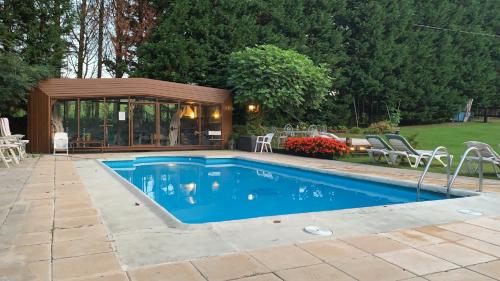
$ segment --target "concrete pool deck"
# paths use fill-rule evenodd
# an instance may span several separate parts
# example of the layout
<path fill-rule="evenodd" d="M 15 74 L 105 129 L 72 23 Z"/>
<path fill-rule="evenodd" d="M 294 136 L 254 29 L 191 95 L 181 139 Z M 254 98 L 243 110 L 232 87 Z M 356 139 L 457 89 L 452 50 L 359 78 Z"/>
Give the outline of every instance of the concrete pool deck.
<path fill-rule="evenodd" d="M 500 280 L 500 181 L 485 180 L 485 193 L 479 196 L 449 200 L 296 215 L 291 215 L 217 223 L 194 227 L 171 228 L 170 222 L 126 189 L 121 182 L 96 162 L 97 158 L 129 158 L 134 155 L 203 155 L 256 157 L 268 161 L 375 176 L 414 182 L 418 179 L 418 173 L 414 171 L 281 155 L 257 155 L 249 153 L 217 151 L 172 152 L 77 155 L 73 157 L 49 156 L 24 161 L 22 166 L 9 169 L 0 169 L 0 216 L 2 223 L 0 230 L 0 280 L 238 280 L 371 280 Z M 302 231 L 303 226 L 313 224 L 333 229 L 334 236 L 319 239 Z M 460 188 L 475 189 L 477 184 L 474 179 L 460 178 L 455 185 Z M 444 184 L 444 176 L 431 174 L 428 183 Z M 460 208 L 482 212 L 484 216 L 475 216 L 456 212 Z M 279 224 L 273 223 L 276 218 L 280 220 Z"/>

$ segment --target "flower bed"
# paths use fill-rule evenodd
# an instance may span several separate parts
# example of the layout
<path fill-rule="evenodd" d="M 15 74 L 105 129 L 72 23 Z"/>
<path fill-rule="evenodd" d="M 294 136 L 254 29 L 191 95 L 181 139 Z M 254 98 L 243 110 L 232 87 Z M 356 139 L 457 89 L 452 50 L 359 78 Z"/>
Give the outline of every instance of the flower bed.
<path fill-rule="evenodd" d="M 306 137 L 302 138 L 289 138 L 285 141 L 284 146 L 285 150 L 292 153 L 305 156 L 317 157 L 324 158 L 328 158 L 339 157 L 349 153 L 349 150 L 345 143 L 332 139 L 320 137 Z"/>

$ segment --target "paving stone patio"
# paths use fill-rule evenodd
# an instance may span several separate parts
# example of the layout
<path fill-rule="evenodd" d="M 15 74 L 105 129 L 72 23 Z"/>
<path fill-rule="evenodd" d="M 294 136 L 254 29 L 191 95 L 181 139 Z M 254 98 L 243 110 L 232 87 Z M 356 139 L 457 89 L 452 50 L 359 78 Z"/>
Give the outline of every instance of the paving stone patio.
<path fill-rule="evenodd" d="M 99 211 L 95 206 L 76 172 L 73 157 L 57 156 L 43 156 L 35 159 L 28 159 L 20 166 L 9 169 L 0 168 L 0 281 L 43 280 L 83 281 L 98 280 L 106 281 L 185 280 L 243 280 L 247 281 L 306 280 L 358 280 L 363 281 L 418 280 L 444 281 L 449 280 L 500 280 L 500 217 L 483 217 L 441 225 L 433 225 L 411 229 L 401 229 L 388 232 L 341 239 L 331 239 L 260 249 L 181 262 L 160 264 L 129 268 L 122 266 Z M 412 171 L 336 163 L 327 168 L 375 174 L 382 173 L 386 176 L 400 178 L 414 176 Z M 500 191 L 499 181 L 489 180 L 485 186 L 489 191 Z M 475 183 L 473 179 L 461 179 L 463 185 L 472 189 Z M 439 182 L 439 175 L 435 175 L 429 180 Z M 100 154 L 77 157 L 104 157 Z M 325 166 L 325 161 L 315 162 Z M 300 161 L 293 158 L 286 158 L 291 161 Z"/>

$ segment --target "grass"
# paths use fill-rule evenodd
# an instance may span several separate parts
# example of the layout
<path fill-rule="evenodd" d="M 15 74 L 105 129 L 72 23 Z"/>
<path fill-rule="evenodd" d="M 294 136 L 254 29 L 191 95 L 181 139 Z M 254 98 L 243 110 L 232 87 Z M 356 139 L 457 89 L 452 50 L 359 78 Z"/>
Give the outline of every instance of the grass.
<path fill-rule="evenodd" d="M 424 150 L 432 150 L 439 146 L 443 146 L 447 147 L 450 153 L 454 155 L 452 173 L 455 169 L 466 147 L 463 143 L 466 141 L 474 140 L 490 144 L 496 151 L 500 153 L 500 120 L 494 119 L 487 123 L 474 122 L 462 123 L 448 123 L 431 125 L 411 126 L 401 127 L 400 134 L 406 137 L 416 134 L 416 148 Z M 366 155 L 354 155 L 341 159 L 344 161 L 369 164 L 373 164 Z M 490 163 L 484 165 L 484 174 L 486 178 L 498 179 L 497 178 Z M 446 173 L 446 168 L 442 167 L 437 161 L 434 161 L 430 171 L 435 172 Z M 344 136 L 364 138 L 364 135 L 351 135 L 347 134 Z M 402 163 L 399 167 L 412 169 L 409 165 Z M 461 174 L 466 175 L 466 170 L 463 166 Z M 418 170 L 423 170 L 422 165 Z M 381 163 L 375 165 L 387 165 Z"/>

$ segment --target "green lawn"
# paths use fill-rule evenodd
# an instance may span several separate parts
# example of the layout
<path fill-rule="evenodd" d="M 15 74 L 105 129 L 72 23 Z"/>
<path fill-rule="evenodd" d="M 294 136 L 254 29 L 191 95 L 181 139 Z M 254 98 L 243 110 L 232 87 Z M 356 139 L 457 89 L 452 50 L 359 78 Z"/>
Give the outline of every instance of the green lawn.
<path fill-rule="evenodd" d="M 462 144 L 466 141 L 474 140 L 487 143 L 500 153 L 500 120 L 493 120 L 488 123 L 471 122 L 465 123 L 449 123 L 432 125 L 412 126 L 401 127 L 401 135 L 407 137 L 416 134 L 417 149 L 432 150 L 439 146 L 445 146 L 454 157 L 452 173 L 457 165 L 461 156 L 466 149 L 466 145 Z M 344 161 L 371 164 L 366 156 L 355 155 L 341 159 Z M 486 178 L 497 178 L 490 163 L 486 164 L 484 170 Z M 436 160 L 431 168 L 431 171 L 445 173 L 447 169 L 440 165 Z M 399 166 L 411 169 L 408 165 L 403 163 Z M 350 137 L 365 137 L 361 135 L 350 135 Z M 466 174 L 466 170 L 464 166 L 461 174 Z M 418 169 L 423 170 L 423 166 Z"/>

